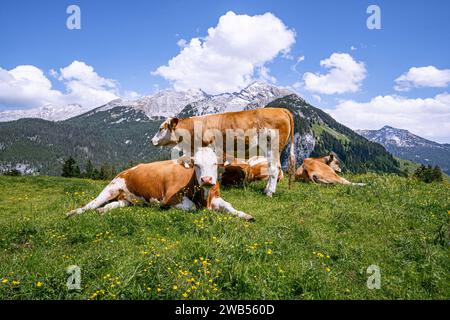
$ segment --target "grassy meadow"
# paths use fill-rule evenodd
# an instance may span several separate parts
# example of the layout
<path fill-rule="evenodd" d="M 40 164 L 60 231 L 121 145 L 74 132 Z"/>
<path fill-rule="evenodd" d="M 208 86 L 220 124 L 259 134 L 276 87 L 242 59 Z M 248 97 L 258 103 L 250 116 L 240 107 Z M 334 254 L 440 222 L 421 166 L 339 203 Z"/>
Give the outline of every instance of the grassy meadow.
<path fill-rule="evenodd" d="M 257 221 L 249 223 L 225 214 L 206 211 L 186 212 L 175 209 L 163 210 L 155 206 L 116 209 L 102 216 L 92 211 L 71 219 L 65 219 L 65 212 L 86 203 L 100 192 L 107 182 L 53 177 L 0 177 L 0 299 L 446 299 L 450 298 L 450 184 L 446 182 L 427 184 L 412 179 L 389 175 L 364 174 L 346 177 L 353 181 L 367 183 L 366 187 L 330 186 L 295 183 L 293 190 L 287 190 L 287 178 L 280 183 L 274 198 L 270 199 L 262 195 L 263 183 L 255 184 L 239 189 L 222 190 L 223 197 L 236 208 L 254 216 Z M 77 264 L 81 269 L 81 290 L 68 290 L 66 267 Z M 381 270 L 381 288 L 369 290 L 367 286 L 367 267 L 376 264 Z"/>

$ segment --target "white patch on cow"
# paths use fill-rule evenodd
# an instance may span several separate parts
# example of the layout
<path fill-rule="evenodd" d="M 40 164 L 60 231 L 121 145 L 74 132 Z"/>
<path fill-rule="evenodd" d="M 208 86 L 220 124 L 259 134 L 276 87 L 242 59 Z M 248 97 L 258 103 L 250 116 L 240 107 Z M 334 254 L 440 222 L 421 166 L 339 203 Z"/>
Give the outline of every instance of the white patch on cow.
<path fill-rule="evenodd" d="M 114 201 L 109 203 L 102 207 L 97 209 L 97 211 L 101 213 L 105 213 L 107 211 L 118 208 L 122 208 L 130 205 L 130 203 L 128 201 L 124 200 L 117 200 L 119 201 Z"/>
<path fill-rule="evenodd" d="M 66 215 L 69 217 L 76 215 L 81 214 L 89 210 L 94 210 L 104 205 L 110 201 L 115 199 L 119 195 L 121 190 L 127 195 L 131 194 L 126 186 L 125 179 L 121 178 L 114 178 L 102 191 L 96 198 L 83 207 L 71 211 Z"/>
<path fill-rule="evenodd" d="M 198 149 L 195 153 L 193 158 L 194 162 L 194 166 L 197 180 L 200 186 L 203 186 L 202 178 L 206 177 L 211 178 L 209 182 L 211 186 L 215 185 L 217 181 L 218 169 L 218 164 L 217 157 L 215 153 L 212 148 L 208 147 L 203 147 Z"/>
<path fill-rule="evenodd" d="M 176 208 L 188 211 L 191 210 L 195 210 L 196 208 L 195 204 L 188 198 L 187 197 L 183 197 L 183 201 L 176 205 L 175 204 L 175 208 Z"/>
<path fill-rule="evenodd" d="M 229 202 L 227 202 L 220 197 L 215 197 L 211 202 L 211 203 L 213 210 L 227 212 L 240 218 L 250 221 L 254 219 L 252 216 L 245 213 L 241 211 L 236 210 Z"/>
<path fill-rule="evenodd" d="M 266 157 L 262 156 L 256 156 L 251 158 L 247 161 L 248 165 L 253 166 L 254 166 L 261 163 L 267 163 L 268 161 Z"/>

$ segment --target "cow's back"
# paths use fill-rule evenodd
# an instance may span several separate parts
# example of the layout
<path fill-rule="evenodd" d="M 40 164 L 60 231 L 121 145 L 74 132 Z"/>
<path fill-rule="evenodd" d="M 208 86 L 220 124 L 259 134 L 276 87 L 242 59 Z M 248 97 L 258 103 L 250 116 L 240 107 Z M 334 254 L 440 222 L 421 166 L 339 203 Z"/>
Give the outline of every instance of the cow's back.
<path fill-rule="evenodd" d="M 189 128 L 193 130 L 194 124 L 197 121 L 201 122 L 202 126 L 204 143 L 207 144 L 214 142 L 210 138 L 214 137 L 205 134 L 209 129 L 211 134 L 215 130 L 221 131 L 225 138 L 226 130 L 242 130 L 244 131 L 252 129 L 274 129 L 278 130 L 279 138 L 279 143 L 280 153 L 286 145 L 293 130 L 291 127 L 293 122 L 293 118 L 292 114 L 288 109 L 282 108 L 258 108 L 258 109 L 230 112 L 200 116 L 189 118 L 190 120 Z"/>

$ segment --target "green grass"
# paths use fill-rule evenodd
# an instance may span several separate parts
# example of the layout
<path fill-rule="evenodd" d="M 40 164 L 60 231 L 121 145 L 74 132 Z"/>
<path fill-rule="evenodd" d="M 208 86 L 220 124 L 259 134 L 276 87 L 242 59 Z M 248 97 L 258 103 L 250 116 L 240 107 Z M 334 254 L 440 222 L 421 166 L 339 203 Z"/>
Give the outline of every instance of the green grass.
<path fill-rule="evenodd" d="M 400 166 L 400 170 L 404 171 L 406 169 L 409 175 L 412 175 L 420 166 L 420 164 L 409 160 L 401 159 L 397 157 L 395 157 L 399 162 Z M 450 176 L 448 175 L 444 172 L 442 172 L 443 177 L 444 181 L 449 182 L 450 182 Z"/>
<path fill-rule="evenodd" d="M 334 137 L 338 140 L 344 143 L 348 142 L 349 140 L 349 138 L 343 134 L 340 133 L 332 128 L 331 128 L 324 124 L 320 125 L 316 123 L 313 123 L 312 125 L 312 129 L 316 136 L 316 137 L 320 137 L 320 136 L 324 130 L 325 131 Z"/>
<path fill-rule="evenodd" d="M 0 177 L 0 299 L 286 299 L 448 299 L 450 295 L 450 257 L 449 253 L 450 199 L 450 184 L 426 184 L 395 176 L 367 174 L 348 177 L 354 181 L 367 182 L 367 187 L 329 186 L 296 183 L 291 191 L 287 190 L 287 179 L 282 181 L 274 198 L 270 199 L 262 195 L 263 184 L 255 184 L 243 189 L 223 189 L 223 197 L 237 208 L 253 215 L 257 221 L 251 224 L 224 214 L 204 211 L 189 213 L 174 209 L 162 210 L 154 206 L 117 209 L 102 216 L 93 211 L 71 219 L 65 219 L 64 213 L 87 202 L 97 194 L 107 182 L 49 177 Z M 66 285 L 66 268 L 71 265 L 81 266 L 81 291 L 68 291 Z M 374 263 L 381 268 L 381 289 L 369 290 L 366 285 L 367 277 L 366 268 Z"/>

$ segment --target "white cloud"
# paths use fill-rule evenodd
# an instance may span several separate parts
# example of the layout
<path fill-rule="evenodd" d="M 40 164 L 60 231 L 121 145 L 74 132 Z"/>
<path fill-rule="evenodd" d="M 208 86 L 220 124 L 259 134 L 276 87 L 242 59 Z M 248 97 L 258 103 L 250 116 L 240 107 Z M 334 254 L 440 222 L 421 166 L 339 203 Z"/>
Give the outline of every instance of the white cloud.
<path fill-rule="evenodd" d="M 69 104 L 80 104 L 86 107 L 95 107 L 110 101 L 118 97 L 117 83 L 112 80 L 104 78 L 98 75 L 91 66 L 79 61 L 74 61 L 65 68 L 61 68 L 59 73 L 52 68 L 49 72 L 50 76 L 62 82 L 66 89 L 65 92 L 54 89 L 51 82 L 39 68 L 31 65 L 20 65 L 11 70 L 7 70 L 0 68 L 0 104 L 9 108 L 27 108 L 40 107 L 48 104 L 52 104 L 58 106 Z"/>
<path fill-rule="evenodd" d="M 322 98 L 318 95 L 312 95 L 312 96 L 316 101 L 320 103 L 322 100 Z"/>
<path fill-rule="evenodd" d="M 333 53 L 329 58 L 321 61 L 320 65 L 330 71 L 325 74 L 316 74 L 308 72 L 304 74 L 303 78 L 304 82 L 304 86 L 306 90 L 323 94 L 340 94 L 348 92 L 355 92 L 359 90 L 362 82 L 366 76 L 366 71 L 364 63 L 355 61 L 348 53 Z"/>
<path fill-rule="evenodd" d="M 177 41 L 177 45 L 181 48 L 183 48 L 187 45 L 187 41 L 185 39 L 181 39 Z"/>
<path fill-rule="evenodd" d="M 270 13 L 252 16 L 244 15 L 237 15 L 231 11 L 220 17 L 217 27 L 208 28 L 208 35 L 204 38 L 194 38 L 184 45 L 179 54 L 171 59 L 167 65 L 161 66 L 151 74 L 159 75 L 172 82 L 175 88 L 182 90 L 196 88 L 201 88 L 207 92 L 213 94 L 221 93 L 227 91 L 237 91 L 250 83 L 253 79 L 254 73 L 267 62 L 273 59 L 281 53 L 286 55 L 295 41 L 295 32 L 287 28 L 280 19 Z"/>
<path fill-rule="evenodd" d="M 420 136 L 433 140 L 441 142 L 450 142 L 450 94 L 446 93 L 442 93 L 432 98 L 420 99 L 422 98 L 412 99 L 400 96 L 378 96 L 367 102 L 343 101 L 334 109 L 324 110 L 329 113 L 338 121 L 354 129 L 378 129 L 386 125 L 408 130 Z"/>
<path fill-rule="evenodd" d="M 114 99 L 118 98 L 117 89 L 117 83 L 113 80 L 104 78 L 100 76 L 95 72 L 93 67 L 79 61 L 74 61 L 69 66 L 60 69 L 60 75 L 59 80 L 63 81 L 67 89 L 66 99 L 70 101 L 74 101 L 84 106 L 98 106 Z"/>
<path fill-rule="evenodd" d="M 412 88 L 425 87 L 447 87 L 450 82 L 450 69 L 446 69 L 440 70 L 433 66 L 428 66 L 426 67 L 413 67 L 407 72 L 402 75 L 395 80 L 396 83 L 395 90 L 400 91 L 407 91 Z"/>
<path fill-rule="evenodd" d="M 303 55 L 298 57 L 295 64 L 291 66 L 291 70 L 299 74 L 299 72 L 297 70 L 297 65 L 305 60 L 305 56 Z"/>
<path fill-rule="evenodd" d="M 4 105 L 10 107 L 19 107 L 42 106 L 42 105 L 54 103 L 63 99 L 63 94 L 56 90 L 52 89 L 52 85 L 42 71 L 34 66 L 30 65 L 20 65 L 8 71 L 4 69 L 0 68 L 0 105 Z"/>
<path fill-rule="evenodd" d="M 269 83 L 273 83 L 273 84 L 277 82 L 277 80 L 274 76 L 270 75 L 270 69 L 264 66 L 260 66 L 257 71 L 259 76 L 258 80 L 261 80 Z"/>

